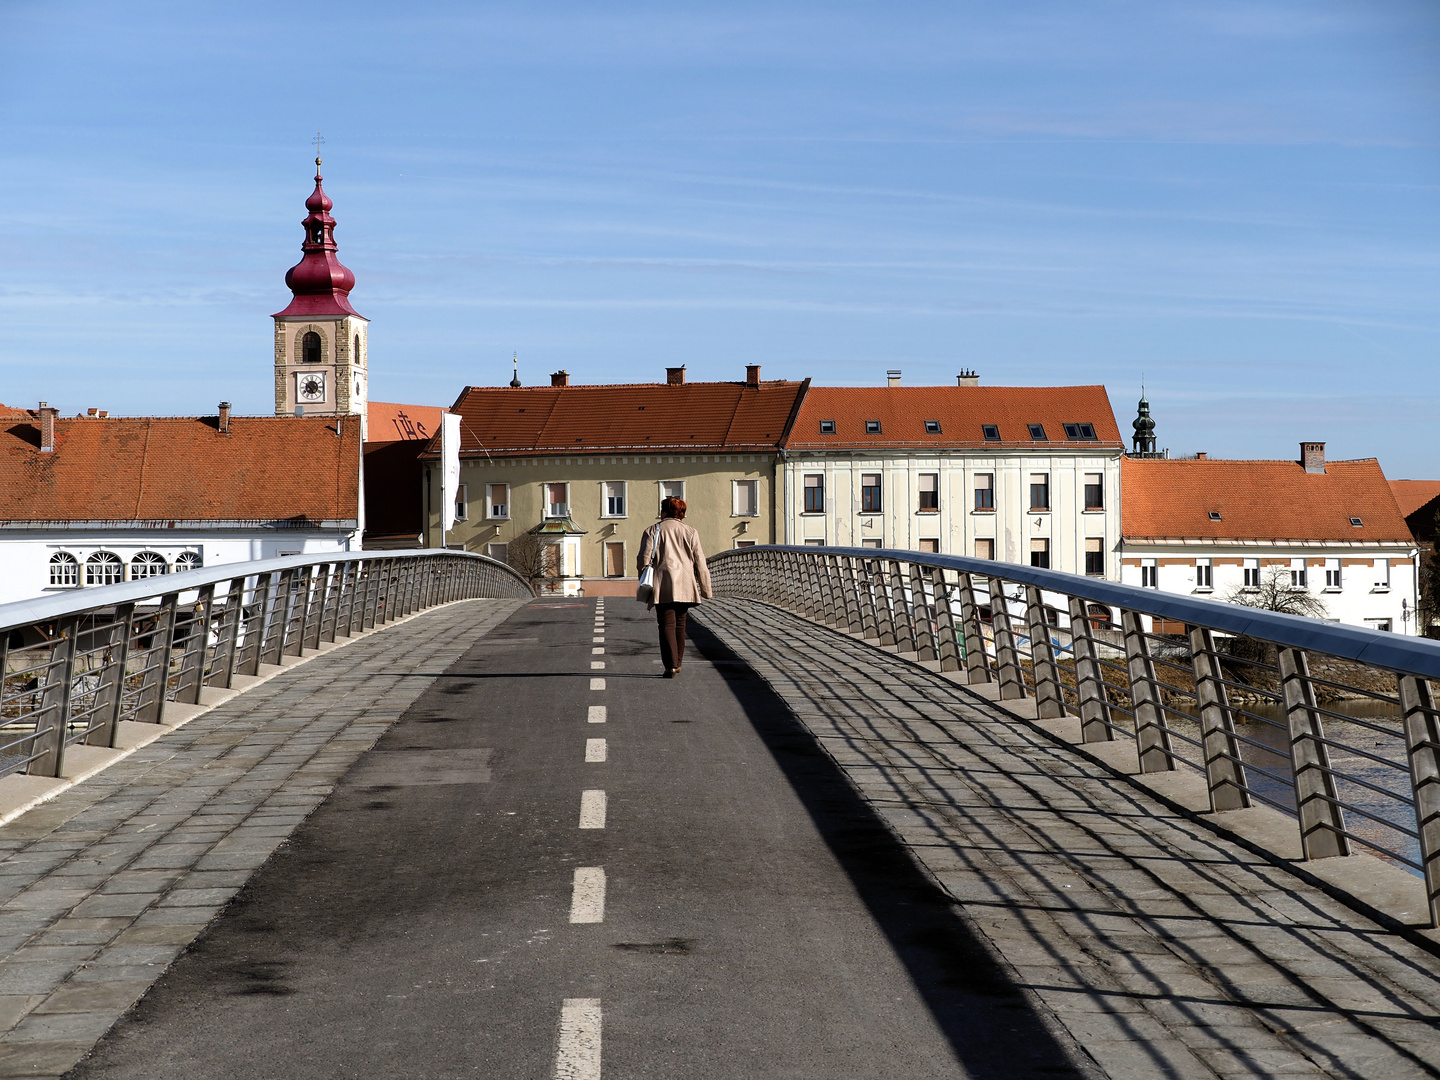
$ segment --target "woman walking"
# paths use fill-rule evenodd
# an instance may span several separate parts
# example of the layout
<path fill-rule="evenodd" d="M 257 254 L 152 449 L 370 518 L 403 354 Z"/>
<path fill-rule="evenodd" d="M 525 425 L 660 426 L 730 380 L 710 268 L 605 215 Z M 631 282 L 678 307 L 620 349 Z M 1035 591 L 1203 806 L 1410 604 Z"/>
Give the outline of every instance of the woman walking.
<path fill-rule="evenodd" d="M 698 531 L 683 522 L 687 505 L 683 499 L 667 497 L 661 503 L 661 521 L 644 534 L 637 560 L 637 569 L 641 574 L 647 566 L 654 565 L 654 586 L 650 606 L 656 610 L 664 678 L 674 678 L 682 666 L 684 653 L 686 613 L 703 599 L 714 595 Z"/>

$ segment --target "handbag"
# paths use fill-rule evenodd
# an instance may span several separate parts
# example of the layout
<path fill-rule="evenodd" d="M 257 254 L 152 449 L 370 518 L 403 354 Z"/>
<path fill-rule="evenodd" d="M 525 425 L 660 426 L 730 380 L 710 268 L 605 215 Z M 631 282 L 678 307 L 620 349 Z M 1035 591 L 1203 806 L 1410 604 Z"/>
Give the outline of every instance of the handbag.
<path fill-rule="evenodd" d="M 654 590 L 655 567 L 658 560 L 658 525 L 652 529 L 652 561 L 641 572 L 638 580 L 636 592 L 636 600 L 649 606 L 653 604 Z"/>

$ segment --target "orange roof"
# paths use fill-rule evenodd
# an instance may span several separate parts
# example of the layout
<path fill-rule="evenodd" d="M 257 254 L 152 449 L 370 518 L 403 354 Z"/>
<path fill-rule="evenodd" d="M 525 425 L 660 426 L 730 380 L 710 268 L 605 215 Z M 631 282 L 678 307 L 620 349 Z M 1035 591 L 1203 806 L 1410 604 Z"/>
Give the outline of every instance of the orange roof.
<path fill-rule="evenodd" d="M 229 434 L 219 434 L 217 418 L 130 417 L 112 418 L 56 419 L 56 449 L 41 453 L 38 421 L 0 424 L 0 522 L 277 521 L 352 521 L 359 517 L 360 418 L 342 417 L 338 437 L 334 417 L 232 417 Z"/>
<path fill-rule="evenodd" d="M 427 440 L 439 433 L 441 415 L 450 410 L 439 406 L 397 404 L 371 401 L 367 407 L 367 439 L 372 442 L 403 441 L 422 439 Z"/>
<path fill-rule="evenodd" d="M 814 387 L 807 394 L 788 444 L 789 449 L 969 447 L 1124 446 L 1104 386 L 1058 387 L 978 387 L 956 386 Z M 1075 441 L 1067 436 L 1066 425 L 1090 424 L 1095 438 Z M 1045 440 L 1033 438 L 1028 426 L 1043 425 Z M 998 439 L 986 440 L 984 425 L 997 427 Z M 866 433 L 866 422 L 879 421 L 880 433 Z M 821 431 L 821 421 L 833 421 L 834 432 Z M 927 431 L 927 421 L 938 423 L 939 432 Z"/>
<path fill-rule="evenodd" d="M 1126 459 L 1122 460 L 1122 533 L 1125 539 L 1176 539 L 1303 540 L 1365 542 L 1414 542 L 1377 460 L 1327 461 L 1324 474 L 1306 472 L 1298 461 Z M 1357 518 L 1364 524 L 1355 527 L 1350 519 Z"/>
<path fill-rule="evenodd" d="M 1407 518 L 1427 504 L 1440 497 L 1440 480 L 1391 480 L 1389 485 L 1403 516 Z"/>
<path fill-rule="evenodd" d="M 22 408 L 7 406 L 0 403 L 0 420 L 29 419 L 34 415 L 30 410 Z"/>
<path fill-rule="evenodd" d="M 751 386 L 736 382 L 549 386 L 529 388 L 465 387 L 451 410 L 461 415 L 462 455 L 497 453 L 516 455 L 594 452 L 601 449 L 645 452 L 774 450 L 781 446 L 807 382 L 770 381 Z"/>

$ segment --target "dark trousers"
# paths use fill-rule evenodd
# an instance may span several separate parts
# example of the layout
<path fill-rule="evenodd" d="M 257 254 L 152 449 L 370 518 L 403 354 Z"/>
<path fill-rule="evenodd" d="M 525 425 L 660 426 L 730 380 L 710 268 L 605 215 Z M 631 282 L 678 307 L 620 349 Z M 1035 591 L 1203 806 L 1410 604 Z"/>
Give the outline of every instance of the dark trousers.
<path fill-rule="evenodd" d="M 666 670 L 679 668 L 684 657 L 686 616 L 688 609 L 696 605 L 689 603 L 664 603 L 656 605 L 656 609 L 662 664 Z"/>

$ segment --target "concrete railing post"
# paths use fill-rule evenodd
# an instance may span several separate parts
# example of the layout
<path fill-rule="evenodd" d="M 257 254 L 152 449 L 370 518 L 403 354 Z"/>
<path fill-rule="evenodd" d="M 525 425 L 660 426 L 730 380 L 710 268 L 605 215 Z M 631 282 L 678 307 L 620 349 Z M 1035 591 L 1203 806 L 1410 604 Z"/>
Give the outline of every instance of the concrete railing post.
<path fill-rule="evenodd" d="M 59 623 L 57 636 L 51 645 L 39 706 L 35 714 L 35 735 L 31 745 L 32 759 L 26 768 L 30 775 L 57 777 L 62 776 L 66 734 L 70 716 L 74 675 L 78 618 L 70 615 Z"/>
<path fill-rule="evenodd" d="M 887 560 L 892 612 L 894 621 L 895 651 L 903 656 L 916 653 L 916 639 L 915 626 L 916 616 L 912 597 L 907 596 L 904 573 L 901 563 L 897 560 Z"/>
<path fill-rule="evenodd" d="M 1024 699 L 1027 695 L 1010 618 L 1007 598 L 1004 591 L 1004 581 L 992 575 L 989 579 L 990 602 L 999 684 L 999 699 L 1004 700 Z"/>
<path fill-rule="evenodd" d="M 244 617 L 244 592 L 245 578 L 243 576 L 231 580 L 219 628 L 214 660 L 205 685 L 231 688 L 236 669 L 241 628 Z"/>
<path fill-rule="evenodd" d="M 1063 717 L 1066 713 L 1059 670 L 1051 640 L 1051 630 L 1039 587 L 1027 585 L 1025 590 L 1037 718 L 1048 719 Z"/>
<path fill-rule="evenodd" d="M 283 652 L 290 611 L 294 570 L 281 571 L 273 594 L 270 598 L 266 615 L 262 651 L 262 662 L 278 666 Z"/>
<path fill-rule="evenodd" d="M 172 655 L 178 597 L 175 592 L 164 596 L 154 617 L 155 621 L 150 644 L 143 663 L 144 672 L 139 692 L 135 721 L 162 724 L 167 696 L 169 672 Z"/>
<path fill-rule="evenodd" d="M 958 575 L 957 590 L 961 607 L 961 623 L 964 645 L 964 667 L 967 684 L 980 684 L 990 682 L 992 677 L 988 655 L 985 646 L 982 623 L 978 604 L 975 595 L 972 576 L 966 571 Z"/>
<path fill-rule="evenodd" d="M 1399 694 L 1413 789 L 1420 852 L 1432 925 L 1440 925 L 1440 715 L 1429 681 L 1414 676 L 1400 676 Z"/>
<path fill-rule="evenodd" d="M 108 747 L 115 747 L 123 699 L 123 691 L 133 625 L 134 603 L 127 603 L 117 606 L 103 655 L 101 672 L 95 698 L 95 714 L 99 721 L 86 737 L 87 744 Z"/>
<path fill-rule="evenodd" d="M 1336 802 L 1336 791 L 1320 716 L 1308 670 L 1308 662 L 1302 649 L 1280 648 L 1278 656 L 1283 698 L 1289 727 L 1294 785 L 1304 857 L 1308 860 L 1349 855 L 1349 844 L 1344 832 L 1343 812 Z"/>
<path fill-rule="evenodd" d="M 864 636 L 864 608 L 856 568 L 856 558 L 846 556 L 841 559 L 842 588 L 845 601 L 846 629 L 851 635 Z"/>
<path fill-rule="evenodd" d="M 291 571 L 293 579 L 290 597 L 289 617 L 286 619 L 282 655 L 303 656 L 306 626 L 314 583 L 314 567 L 308 565 Z"/>
<path fill-rule="evenodd" d="M 303 645 L 317 651 L 322 638 L 330 574 L 334 564 L 324 563 L 311 568 L 311 589 L 301 638 Z"/>
<path fill-rule="evenodd" d="M 1208 628 L 1192 626 L 1189 633 L 1207 783 L 1212 811 L 1239 809 L 1250 805 L 1231 708 L 1212 634 Z"/>
<path fill-rule="evenodd" d="M 201 587 L 189 619 L 184 624 L 186 634 L 181 652 L 174 701 L 185 704 L 198 704 L 204 680 L 213 605 L 214 583 Z M 177 609 L 177 632 L 179 626 Z"/>
<path fill-rule="evenodd" d="M 912 608 L 914 615 L 916 658 L 920 663 L 935 664 L 939 658 L 935 637 L 934 601 L 927 593 L 930 567 L 923 567 L 912 561 L 909 565 L 910 591 L 913 601 Z"/>
<path fill-rule="evenodd" d="M 845 621 L 842 594 L 838 584 L 838 556 L 826 555 L 820 558 L 820 568 L 823 576 L 824 588 L 824 615 L 826 626 L 837 627 Z"/>
<path fill-rule="evenodd" d="M 266 638 L 267 618 L 270 610 L 273 575 L 267 572 L 257 576 L 256 584 L 251 597 L 250 613 L 245 617 L 243 649 L 244 657 L 237 670 L 241 675 L 256 676 L 263 660 Z"/>
<path fill-rule="evenodd" d="M 896 630 L 896 620 L 889 580 L 889 561 L 885 559 L 870 560 L 871 578 L 877 613 L 877 623 L 879 631 L 878 644 L 882 647 L 894 647 L 897 641 Z"/>
<path fill-rule="evenodd" d="M 856 570 L 857 587 L 862 617 L 862 635 L 865 640 L 878 642 L 882 634 L 880 610 L 880 602 L 874 582 L 875 573 L 872 559 L 857 559 Z"/>
<path fill-rule="evenodd" d="M 1114 737 L 1108 700 L 1098 648 L 1091 626 L 1085 601 L 1078 597 L 1070 597 L 1069 605 L 1082 737 L 1083 742 L 1112 741 Z"/>
<path fill-rule="evenodd" d="M 926 568 L 931 584 L 931 592 L 934 599 L 934 617 L 937 648 L 941 672 L 961 671 L 961 653 L 952 603 L 953 598 L 943 568 L 930 566 Z"/>
<path fill-rule="evenodd" d="M 1171 750 L 1171 739 L 1155 678 L 1154 666 L 1140 614 L 1126 610 L 1122 613 L 1128 677 L 1136 727 L 1136 737 L 1140 771 L 1144 773 L 1173 770 L 1175 766 Z"/>

